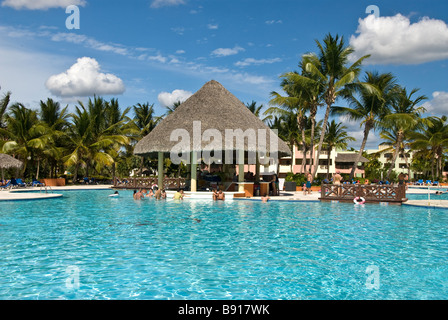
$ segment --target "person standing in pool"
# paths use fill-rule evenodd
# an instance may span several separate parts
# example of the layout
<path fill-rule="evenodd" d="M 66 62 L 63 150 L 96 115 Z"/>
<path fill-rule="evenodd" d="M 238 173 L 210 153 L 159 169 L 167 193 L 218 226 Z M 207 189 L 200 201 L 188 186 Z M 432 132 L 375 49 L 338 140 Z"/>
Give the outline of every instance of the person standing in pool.
<path fill-rule="evenodd" d="M 340 171 L 336 171 L 335 175 L 333 177 L 333 184 L 337 186 L 337 195 L 339 196 L 341 192 L 341 188 L 340 188 L 342 177 L 340 174 Z"/>
<path fill-rule="evenodd" d="M 306 191 L 309 193 L 307 194 L 311 194 L 311 189 L 313 178 L 311 173 L 309 173 L 307 174 Z"/>
<path fill-rule="evenodd" d="M 213 193 L 212 196 L 213 200 L 217 200 L 218 197 L 218 193 L 216 189 L 213 189 Z"/>
<path fill-rule="evenodd" d="M 217 196 L 216 200 L 220 200 L 224 201 L 225 199 L 225 194 L 221 191 L 223 190 L 219 190 Z"/>
<path fill-rule="evenodd" d="M 183 191 L 182 189 L 178 189 L 178 191 L 174 194 L 173 199 L 176 200 L 183 200 L 184 194 L 183 195 Z"/>

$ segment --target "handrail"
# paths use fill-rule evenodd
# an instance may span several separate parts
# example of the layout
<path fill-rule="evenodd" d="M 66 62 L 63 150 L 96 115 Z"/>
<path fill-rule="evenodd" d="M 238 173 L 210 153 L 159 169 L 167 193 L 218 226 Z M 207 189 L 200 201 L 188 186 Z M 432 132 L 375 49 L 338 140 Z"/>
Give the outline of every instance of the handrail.
<path fill-rule="evenodd" d="M 375 203 L 384 202 L 394 202 L 401 203 L 407 201 L 406 194 L 406 185 L 379 185 L 343 184 L 339 185 L 327 184 L 321 184 L 321 195 L 320 200 L 327 201 L 337 200 L 340 201 L 353 201 L 354 198 L 359 197 L 364 198 L 366 202 L 371 202 Z"/>

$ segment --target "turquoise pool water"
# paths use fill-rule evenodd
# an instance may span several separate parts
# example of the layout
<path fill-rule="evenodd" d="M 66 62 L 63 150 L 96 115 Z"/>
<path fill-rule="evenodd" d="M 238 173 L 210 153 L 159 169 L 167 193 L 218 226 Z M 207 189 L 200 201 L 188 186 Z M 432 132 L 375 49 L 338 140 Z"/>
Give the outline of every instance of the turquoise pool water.
<path fill-rule="evenodd" d="M 368 205 L 356 207 L 352 204 L 330 203 L 279 202 L 231 201 L 224 202 L 200 201 L 169 202 L 150 200 L 139 202 L 132 200 L 132 192 L 120 192 L 120 198 L 109 198 L 110 191 L 70 191 L 64 192 L 64 198 L 42 201 L 4 202 L 0 210 L 0 299 L 268 299 L 446 299 L 448 295 L 447 255 L 448 251 L 448 211 L 413 207 Z"/>

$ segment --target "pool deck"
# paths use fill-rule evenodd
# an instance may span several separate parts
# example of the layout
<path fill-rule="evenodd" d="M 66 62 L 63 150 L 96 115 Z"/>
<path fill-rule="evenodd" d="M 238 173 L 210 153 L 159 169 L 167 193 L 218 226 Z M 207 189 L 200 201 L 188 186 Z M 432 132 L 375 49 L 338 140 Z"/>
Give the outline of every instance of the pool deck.
<path fill-rule="evenodd" d="M 111 185 L 79 185 L 77 186 L 68 186 L 47 188 L 47 193 L 45 192 L 45 188 L 36 187 L 32 187 L 0 191 L 0 201 L 38 200 L 51 199 L 62 197 L 62 194 L 56 193 L 59 191 L 82 190 L 113 190 Z M 282 191 L 279 196 L 271 196 L 269 201 L 296 201 L 319 202 L 320 192 L 315 191 L 310 194 L 304 195 L 302 191 L 290 192 Z M 448 200 L 438 200 L 435 195 L 436 187 L 429 187 L 430 199 L 420 200 L 409 200 L 402 204 L 408 206 L 415 206 L 431 208 L 443 208 L 448 209 Z M 407 191 L 407 194 L 428 194 L 428 187 L 418 186 L 410 186 Z M 211 193 L 200 192 L 193 194 L 186 192 L 187 198 L 202 199 L 211 199 Z M 234 198 L 239 200 L 262 201 L 261 197 L 254 197 L 250 198 Z M 226 199 L 233 199 L 233 192 L 226 192 Z M 170 197 L 170 191 L 168 191 L 168 197 Z"/>
<path fill-rule="evenodd" d="M 64 195 L 56 193 L 59 191 L 78 190 L 98 190 L 111 189 L 111 185 L 85 185 L 81 186 L 75 186 L 49 187 L 45 190 L 45 187 L 31 187 L 7 190 L 0 191 L 0 201 L 11 201 L 38 200 L 53 199 L 62 197 Z"/>

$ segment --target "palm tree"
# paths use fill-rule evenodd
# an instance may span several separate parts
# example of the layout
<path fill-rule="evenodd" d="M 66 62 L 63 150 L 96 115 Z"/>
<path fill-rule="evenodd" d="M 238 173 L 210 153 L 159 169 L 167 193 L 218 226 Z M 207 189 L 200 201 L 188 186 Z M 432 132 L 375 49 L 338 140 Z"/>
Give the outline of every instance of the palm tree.
<path fill-rule="evenodd" d="M 257 103 L 254 101 L 250 102 L 252 103 L 246 103 L 247 108 L 256 116 L 262 120 L 264 122 L 265 122 L 271 118 L 268 116 L 264 118 L 261 118 L 262 116 L 261 112 L 264 107 L 262 103 L 260 106 L 257 106 Z"/>
<path fill-rule="evenodd" d="M 333 120 L 327 124 L 327 128 L 325 136 L 324 144 L 326 149 L 328 153 L 327 164 L 327 174 L 326 178 L 329 179 L 330 158 L 332 150 L 336 148 L 343 149 L 347 148 L 349 142 L 356 141 L 356 139 L 348 135 L 346 129 L 348 128 L 341 123 L 337 123 Z"/>
<path fill-rule="evenodd" d="M 350 174 L 350 180 L 354 177 L 355 170 L 365 148 L 370 131 L 374 130 L 380 126 L 382 120 L 387 113 L 394 100 L 397 86 L 395 77 L 390 73 L 366 72 L 365 78 L 363 84 L 354 84 L 343 93 L 345 99 L 348 100 L 350 107 L 334 107 L 331 113 L 336 114 L 348 115 L 349 120 L 360 121 L 361 126 L 364 126 L 364 135 L 358 155 L 357 160 L 355 161 Z"/>
<path fill-rule="evenodd" d="M 6 127 L 5 118 L 7 109 L 10 101 L 11 93 L 12 92 L 7 92 L 0 101 L 0 129 L 5 129 Z"/>
<path fill-rule="evenodd" d="M 107 103 L 102 98 L 94 97 L 94 100 L 89 99 L 87 108 L 80 101 L 74 114 L 72 114 L 73 123 L 70 127 L 68 136 L 71 153 L 65 159 L 66 165 L 75 165 L 74 181 L 77 180 L 78 171 L 80 166 L 84 165 L 86 169 L 85 174 L 89 177 L 89 170 L 92 166 L 98 173 L 102 167 L 111 165 L 115 162 L 113 156 L 111 156 L 111 150 L 129 144 L 130 140 L 119 127 L 127 120 L 124 114 L 118 117 L 121 121 L 115 122 L 113 114 L 117 112 L 117 102 Z"/>
<path fill-rule="evenodd" d="M 178 102 L 174 102 L 172 106 L 166 106 L 167 111 L 165 115 L 166 116 L 172 113 L 176 110 L 176 108 L 180 106 L 183 103 L 180 101 L 176 101 Z"/>
<path fill-rule="evenodd" d="M 137 103 L 133 108 L 135 116 L 134 118 L 134 122 L 137 127 L 140 131 L 139 138 L 140 139 L 144 137 L 150 133 L 156 126 L 160 119 L 155 117 L 154 104 L 145 103 L 143 104 Z"/>
<path fill-rule="evenodd" d="M 119 157 L 120 153 L 120 149 L 124 146 L 128 146 L 130 140 L 126 141 L 121 137 L 124 136 L 130 139 L 134 137 L 139 133 L 137 128 L 134 123 L 127 115 L 131 109 L 131 106 L 121 111 L 119 104 L 117 99 L 111 99 L 110 102 L 105 102 L 105 116 L 106 120 L 105 124 L 105 128 L 107 128 L 107 134 L 115 138 L 113 143 L 105 151 L 112 157 L 114 161 L 112 164 L 112 177 L 115 177 L 116 163 Z"/>
<path fill-rule="evenodd" d="M 328 121 L 331 109 L 337 98 L 343 93 L 345 88 L 350 84 L 356 82 L 361 69 L 361 65 L 364 60 L 370 56 L 368 55 L 362 57 L 348 67 L 349 57 L 355 50 L 351 47 L 346 45 L 343 37 L 339 38 L 338 34 L 334 37 L 329 33 L 324 39 L 322 44 L 316 40 L 317 45 L 319 50 L 317 55 L 313 53 L 307 54 L 303 56 L 305 70 L 312 75 L 314 79 L 319 79 L 318 81 L 308 77 L 301 76 L 300 78 L 303 83 L 318 84 L 322 85 L 323 98 L 326 108 L 323 125 L 324 130 L 321 133 L 314 167 L 312 175 L 316 177 L 318 159 L 319 159 L 325 136 Z"/>
<path fill-rule="evenodd" d="M 415 98 L 411 97 L 419 90 L 414 88 L 408 95 L 406 88 L 399 88 L 396 99 L 392 105 L 392 112 L 384 116 L 382 125 L 385 129 L 385 131 L 390 130 L 395 134 L 396 138 L 394 152 L 391 161 L 391 165 L 388 170 L 386 177 L 388 180 L 395 164 L 398 154 L 403 152 L 404 150 L 403 142 L 405 141 L 407 133 L 415 129 L 420 123 L 428 121 L 424 119 L 421 119 L 421 115 L 427 110 L 422 107 L 417 107 L 417 104 L 428 98 L 426 96 L 422 95 Z"/>
<path fill-rule="evenodd" d="M 46 127 L 51 138 L 50 140 L 51 144 L 47 147 L 47 159 L 50 165 L 50 177 L 53 178 L 56 174 L 56 170 L 58 163 L 62 160 L 63 154 L 64 136 L 69 124 L 69 115 L 67 111 L 68 106 L 61 110 L 60 104 L 49 98 L 47 101 L 40 101 L 40 120 Z"/>
<path fill-rule="evenodd" d="M 52 136 L 48 134 L 47 127 L 42 124 L 38 119 L 37 112 L 26 108 L 23 104 L 17 103 L 10 106 L 10 111 L 6 116 L 7 130 L 2 129 L 2 133 L 6 135 L 8 139 L 3 146 L 3 152 L 8 153 L 12 153 L 20 156 L 24 163 L 22 171 L 24 174 L 30 161 L 32 159 L 38 161 L 37 168 L 39 168 L 39 162 L 43 153 L 47 150 Z"/>
<path fill-rule="evenodd" d="M 444 153 L 448 147 L 448 124 L 446 115 L 441 117 L 431 117 L 427 123 L 424 123 L 423 127 L 416 131 L 410 133 L 411 144 L 411 148 L 415 150 L 419 153 L 430 157 L 431 163 L 431 169 L 432 179 L 438 178 L 440 173 L 442 172 L 442 162 Z M 434 167 L 436 168 L 436 172 L 434 172 Z"/>
<path fill-rule="evenodd" d="M 270 128 L 278 130 L 278 135 L 282 140 L 286 141 L 291 150 L 291 173 L 293 170 L 293 162 L 292 160 L 294 155 L 293 150 L 296 144 L 298 144 L 299 136 L 299 131 L 297 125 L 297 120 L 296 116 L 293 111 L 288 113 L 284 113 L 279 116 L 274 116 L 274 119 L 271 119 Z"/>
<path fill-rule="evenodd" d="M 156 127 L 158 123 L 162 118 L 160 117 L 155 117 L 154 104 L 145 103 L 143 104 L 138 103 L 137 105 L 133 106 L 134 114 L 135 114 L 134 121 L 136 126 L 140 133 L 136 136 L 136 140 L 140 140 L 147 135 Z M 180 105 L 180 102 L 174 104 L 173 109 L 167 108 L 170 110 L 167 114 L 173 113 L 175 109 Z M 140 163 L 140 172 L 143 172 L 144 161 L 144 157 L 139 157 L 141 158 Z"/>
<path fill-rule="evenodd" d="M 288 142 L 291 149 L 291 172 L 293 167 L 294 145 L 291 145 L 291 140 L 296 140 L 289 138 L 293 136 L 301 133 L 302 139 L 302 153 L 303 151 L 302 170 L 306 164 L 306 148 L 305 125 L 305 110 L 300 107 L 300 98 L 295 97 L 289 92 L 289 97 L 284 97 L 275 92 L 271 93 L 272 98 L 269 104 L 275 105 L 279 105 L 279 107 L 270 107 L 265 111 L 264 115 L 268 115 L 265 119 L 271 119 L 274 114 L 276 122 L 273 122 L 277 125 L 274 129 L 278 130 L 279 136 L 284 135 L 282 137 L 291 136 L 283 139 Z M 279 125 L 284 122 L 288 123 L 288 126 L 290 133 L 284 131 L 284 128 L 278 126 Z M 291 122 L 292 118 L 295 118 L 295 126 Z M 289 89 L 286 87 L 285 91 Z M 297 143 L 298 146 L 301 143 Z"/>

